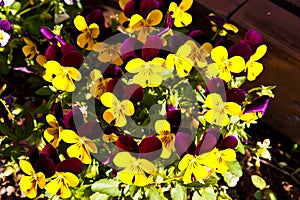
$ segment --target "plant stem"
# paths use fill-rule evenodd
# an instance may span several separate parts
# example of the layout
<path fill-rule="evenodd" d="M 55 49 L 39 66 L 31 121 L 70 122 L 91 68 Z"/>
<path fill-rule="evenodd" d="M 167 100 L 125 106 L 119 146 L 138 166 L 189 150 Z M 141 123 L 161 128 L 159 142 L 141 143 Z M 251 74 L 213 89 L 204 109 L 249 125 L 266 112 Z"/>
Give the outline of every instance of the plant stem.
<path fill-rule="evenodd" d="M 19 16 L 20 16 L 35 9 L 39 8 L 39 7 L 52 1 L 53 0 L 47 0 L 49 1 L 45 1 L 39 4 L 32 7 L 26 9 L 17 14 Z"/>

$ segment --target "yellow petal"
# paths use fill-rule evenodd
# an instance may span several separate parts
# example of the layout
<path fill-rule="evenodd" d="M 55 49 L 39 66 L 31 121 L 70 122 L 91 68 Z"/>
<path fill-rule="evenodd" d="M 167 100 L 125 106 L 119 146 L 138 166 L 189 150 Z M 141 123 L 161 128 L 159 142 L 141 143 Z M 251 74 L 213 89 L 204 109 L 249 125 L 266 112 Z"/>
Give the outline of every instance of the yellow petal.
<path fill-rule="evenodd" d="M 189 13 L 183 12 L 179 12 L 179 14 L 177 15 L 175 15 L 174 23 L 175 27 L 184 27 L 189 25 L 189 23 L 190 25 L 192 21 L 192 17 Z"/>
<path fill-rule="evenodd" d="M 256 50 L 255 54 L 251 56 L 251 60 L 256 61 L 257 61 L 263 57 L 267 51 L 267 46 L 265 45 L 260 45 Z"/>
<path fill-rule="evenodd" d="M 122 108 L 122 112 L 123 111 L 125 115 L 130 116 L 132 116 L 134 113 L 134 107 L 133 103 L 129 100 L 123 100 L 120 104 Z"/>
<path fill-rule="evenodd" d="M 228 53 L 226 48 L 222 46 L 218 46 L 216 47 L 213 49 L 212 49 L 211 53 L 211 57 L 213 61 L 215 61 L 217 63 L 223 63 L 223 61 L 228 59 Z"/>
<path fill-rule="evenodd" d="M 183 179 L 184 184 L 187 184 L 192 182 L 192 170 L 191 165 L 189 165 L 183 176 L 182 181 Z"/>
<path fill-rule="evenodd" d="M 23 172 L 29 175 L 34 175 L 35 173 L 35 172 L 32 166 L 29 162 L 25 160 L 21 160 L 19 164 L 21 169 L 22 169 Z"/>
<path fill-rule="evenodd" d="M 43 55 L 38 55 L 36 58 L 37 63 L 41 66 L 44 67 L 44 66 L 47 62 L 47 60 L 45 56 Z"/>
<path fill-rule="evenodd" d="M 100 31 L 99 26 L 95 23 L 93 23 L 89 25 L 89 30 L 90 28 L 92 38 L 95 38 L 93 39 L 97 38 L 100 33 Z"/>
<path fill-rule="evenodd" d="M 82 143 L 79 142 L 72 145 L 67 149 L 67 153 L 69 157 L 74 157 L 80 159 L 82 163 L 86 164 L 90 164 L 92 160 L 89 152 Z"/>
<path fill-rule="evenodd" d="M 114 114 L 113 113 L 112 109 L 107 109 L 103 114 L 103 119 L 109 124 L 111 124 L 115 118 Z"/>
<path fill-rule="evenodd" d="M 165 59 L 157 57 L 156 56 L 155 58 L 147 63 L 150 64 L 151 68 L 154 73 L 162 73 L 166 71 L 164 70 L 166 70 L 164 66 L 165 62 Z"/>
<path fill-rule="evenodd" d="M 231 66 L 230 71 L 235 73 L 239 73 L 243 71 L 245 68 L 245 63 L 244 59 L 240 56 L 235 56 L 229 59 L 229 60 L 231 64 Z"/>
<path fill-rule="evenodd" d="M 145 25 L 145 21 L 142 16 L 138 14 L 134 14 L 130 19 L 129 27 L 132 29 L 136 29 L 143 28 Z"/>
<path fill-rule="evenodd" d="M 216 172 L 220 173 L 224 173 L 228 171 L 228 167 L 227 163 L 223 160 L 220 160 L 217 166 L 216 171 Z"/>
<path fill-rule="evenodd" d="M 165 131 L 169 132 L 171 131 L 171 127 L 169 122 L 166 120 L 157 120 L 155 123 L 155 128 L 156 132 L 160 134 L 160 133 Z"/>
<path fill-rule="evenodd" d="M 228 23 L 226 23 L 223 25 L 223 29 L 224 28 L 227 30 L 234 31 L 232 32 L 236 33 L 238 32 L 238 28 L 232 24 Z"/>
<path fill-rule="evenodd" d="M 22 51 L 26 57 L 27 58 L 31 60 L 33 59 L 36 53 L 36 50 L 33 46 L 27 45 L 23 47 L 22 50 Z"/>
<path fill-rule="evenodd" d="M 193 66 L 193 60 L 192 62 L 189 58 L 181 57 L 183 56 L 178 56 L 178 58 L 177 63 L 175 60 L 175 65 L 177 73 L 179 77 L 184 77 L 188 75 L 189 75 L 190 72 Z"/>
<path fill-rule="evenodd" d="M 61 188 L 62 184 L 61 180 L 59 178 L 55 178 L 55 179 L 50 181 L 46 186 L 45 189 L 46 187 L 47 192 L 51 193 L 49 194 L 55 194 L 53 195 L 57 194 L 58 190 Z"/>
<path fill-rule="evenodd" d="M 197 181 L 201 180 L 207 176 L 208 174 L 207 170 L 201 165 L 198 163 L 194 165 L 193 174 L 195 177 Z"/>
<path fill-rule="evenodd" d="M 181 56 L 184 57 L 188 57 L 192 50 L 192 47 L 190 45 L 186 44 L 183 45 L 178 48 L 180 49 L 178 49 L 176 54 Z"/>
<path fill-rule="evenodd" d="M 92 36 L 91 34 L 87 32 L 84 32 L 78 36 L 77 39 L 77 43 L 79 47 L 84 48 L 87 50 L 92 50 L 94 45 L 94 39 L 93 41 Z"/>
<path fill-rule="evenodd" d="M 172 152 L 173 151 L 169 149 L 164 146 L 162 148 L 162 152 L 160 156 L 162 158 L 167 159 L 171 156 Z"/>
<path fill-rule="evenodd" d="M 81 79 L 81 74 L 78 69 L 77 69 L 73 67 L 64 67 L 65 70 L 67 70 L 70 77 L 71 78 L 75 80 L 76 81 L 82 80 Z"/>
<path fill-rule="evenodd" d="M 228 125 L 229 121 L 229 118 L 226 113 L 222 112 L 219 112 L 219 110 L 212 109 L 212 110 L 207 111 L 204 115 L 205 120 L 210 123 L 213 124 L 220 126 L 224 126 Z"/>
<path fill-rule="evenodd" d="M 247 79 L 250 81 L 254 81 L 259 74 L 263 71 L 263 65 L 261 63 L 255 62 L 249 62 L 248 64 L 248 61 L 246 65 L 247 71 Z"/>
<path fill-rule="evenodd" d="M 148 180 L 146 176 L 143 172 L 135 172 L 125 171 L 125 170 L 120 172 L 120 180 L 124 183 L 132 185 L 136 185 L 142 187 L 147 185 L 148 184 Z"/>
<path fill-rule="evenodd" d="M 52 81 L 52 85 L 57 88 L 57 89 L 66 91 L 71 92 L 73 92 L 75 90 L 75 86 L 72 80 L 67 77 L 68 76 L 62 75 L 57 75 Z"/>
<path fill-rule="evenodd" d="M 135 59 L 130 60 L 127 64 L 125 68 L 128 72 L 133 73 L 139 73 L 137 72 L 141 71 L 142 67 L 146 62 L 143 60 L 139 58 L 135 58 Z"/>
<path fill-rule="evenodd" d="M 174 54 L 168 54 L 167 58 L 166 59 L 166 67 L 170 69 L 174 69 L 175 61 L 175 59 L 176 55 Z"/>
<path fill-rule="evenodd" d="M 225 70 L 220 72 L 219 70 L 220 76 L 220 78 L 227 82 L 229 82 L 232 78 L 232 76 L 229 70 Z"/>
<path fill-rule="evenodd" d="M 169 6 L 169 10 L 168 8 L 169 12 L 173 13 L 172 16 L 172 18 L 174 18 L 174 14 L 178 7 L 176 3 L 175 2 L 171 2 Z"/>
<path fill-rule="evenodd" d="M 232 149 L 224 149 L 226 150 L 222 150 L 220 151 L 222 159 L 226 161 L 232 161 L 236 159 L 236 154 L 234 150 Z"/>
<path fill-rule="evenodd" d="M 103 78 L 103 76 L 100 70 L 94 69 L 90 72 L 90 76 L 92 80 L 93 81 L 97 81 L 98 79 Z"/>
<path fill-rule="evenodd" d="M 108 92 L 104 93 L 101 97 L 101 101 L 104 106 L 111 108 L 113 108 L 114 105 L 119 105 L 120 103 L 120 102 L 114 94 L 110 92 Z"/>
<path fill-rule="evenodd" d="M 129 0 L 119 0 L 119 5 L 122 10 L 124 10 L 124 8 L 126 4 Z"/>
<path fill-rule="evenodd" d="M 186 154 L 181 160 L 178 165 L 178 169 L 181 171 L 183 171 L 188 167 L 190 163 L 194 158 L 194 156 L 190 154 Z"/>
<path fill-rule="evenodd" d="M 118 167 L 122 167 L 121 168 L 130 166 L 132 162 L 136 161 L 136 159 L 129 154 L 131 153 L 125 152 L 121 152 L 116 154 L 113 160 L 114 164 Z"/>
<path fill-rule="evenodd" d="M 60 189 L 60 195 L 58 195 L 62 198 L 68 198 L 72 196 L 72 194 L 67 184 L 65 183 L 63 183 Z"/>
<path fill-rule="evenodd" d="M 49 72 L 54 74 L 58 74 L 62 73 L 63 69 L 63 67 L 56 61 L 50 60 L 52 61 L 47 61 L 47 62 L 44 66 L 48 72 L 49 70 Z"/>
<path fill-rule="evenodd" d="M 143 88 L 148 87 L 155 87 L 159 86 L 162 82 L 162 77 L 160 75 L 156 73 L 151 76 L 149 75 L 146 76 L 142 73 L 138 73 L 140 74 L 135 75 L 133 79 L 133 83 L 141 85 Z"/>
<path fill-rule="evenodd" d="M 124 113 L 119 112 L 115 114 L 115 126 L 120 127 L 122 127 L 126 125 L 127 123 L 126 117 L 125 117 Z"/>
<path fill-rule="evenodd" d="M 36 186 L 35 186 L 34 182 L 34 178 L 31 176 L 23 176 L 20 180 L 20 189 L 25 192 L 27 193 L 29 192 L 34 193 L 30 190 L 34 190 Z M 34 195 L 33 199 L 35 197 Z"/>
<path fill-rule="evenodd" d="M 146 19 L 148 27 L 149 26 L 154 26 L 158 25 L 161 21 L 163 17 L 163 15 L 161 11 L 157 9 L 156 9 L 152 11 L 148 14 L 148 15 Z"/>
<path fill-rule="evenodd" d="M 122 24 L 126 22 L 130 20 L 125 16 L 124 12 L 120 12 L 122 13 L 119 13 L 118 18 L 119 23 L 122 25 L 124 25 Z"/>
<path fill-rule="evenodd" d="M 63 130 L 60 134 L 61 137 L 64 142 L 69 143 L 75 143 L 79 141 L 80 139 L 80 138 L 73 130 L 69 130 L 65 129 L 66 130 Z"/>
<path fill-rule="evenodd" d="M 191 5 L 192 7 L 193 1 L 194 0 L 182 0 L 182 1 L 179 6 L 180 10 L 184 11 L 188 11 L 186 10 L 190 9 Z"/>
<path fill-rule="evenodd" d="M 209 74 L 214 77 L 218 77 L 217 76 L 219 73 L 219 71 L 216 65 L 216 63 L 212 63 L 210 64 L 209 64 L 207 69 Z"/>
<path fill-rule="evenodd" d="M 46 180 L 45 176 L 42 172 L 38 172 L 36 175 L 37 179 L 37 183 L 42 190 L 45 186 Z"/>
<path fill-rule="evenodd" d="M 57 120 L 55 116 L 51 114 L 49 114 L 46 116 L 46 120 L 48 124 L 52 127 L 57 128 L 59 125 Z"/>
<path fill-rule="evenodd" d="M 79 15 L 75 17 L 74 20 L 74 24 L 77 29 L 82 32 L 86 30 L 88 28 L 84 17 Z"/>
<path fill-rule="evenodd" d="M 156 168 L 154 164 L 153 164 L 149 161 L 145 159 L 139 159 L 140 165 L 143 170 L 149 174 L 154 174 L 156 170 Z"/>
<path fill-rule="evenodd" d="M 226 112 L 231 115 L 236 116 L 238 116 L 241 112 L 241 106 L 236 103 L 232 102 L 227 102 L 226 105 Z"/>
<path fill-rule="evenodd" d="M 79 180 L 77 176 L 72 173 L 68 172 L 64 172 L 63 177 L 64 175 L 64 177 L 68 182 L 68 184 L 72 187 L 74 187 L 78 185 L 79 184 Z"/>
<path fill-rule="evenodd" d="M 208 108 L 213 108 L 221 104 L 223 104 L 223 102 L 222 98 L 219 94 L 215 93 L 212 93 L 208 95 L 206 99 L 205 104 Z"/>

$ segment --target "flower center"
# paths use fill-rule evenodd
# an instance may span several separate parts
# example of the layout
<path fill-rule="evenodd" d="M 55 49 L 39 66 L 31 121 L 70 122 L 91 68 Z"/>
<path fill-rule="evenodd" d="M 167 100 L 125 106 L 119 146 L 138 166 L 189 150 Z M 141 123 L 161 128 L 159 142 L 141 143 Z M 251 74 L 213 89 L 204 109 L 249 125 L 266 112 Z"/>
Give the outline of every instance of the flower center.
<path fill-rule="evenodd" d="M 4 40 L 2 39 L 4 38 L 2 33 L 0 33 L 0 40 Z"/>

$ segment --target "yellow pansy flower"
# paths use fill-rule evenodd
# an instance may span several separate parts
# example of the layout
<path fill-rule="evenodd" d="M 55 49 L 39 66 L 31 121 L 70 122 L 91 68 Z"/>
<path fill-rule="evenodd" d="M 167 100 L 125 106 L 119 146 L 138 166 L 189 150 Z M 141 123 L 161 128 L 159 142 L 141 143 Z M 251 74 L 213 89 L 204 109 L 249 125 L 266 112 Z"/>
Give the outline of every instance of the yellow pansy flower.
<path fill-rule="evenodd" d="M 254 81 L 259 74 L 263 71 L 263 66 L 261 63 L 257 62 L 260 59 L 264 56 L 267 50 L 267 46 L 265 45 L 260 45 L 256 50 L 256 51 L 250 58 L 246 63 L 247 75 L 247 79 L 250 81 Z"/>
<path fill-rule="evenodd" d="M 44 136 L 47 142 L 48 142 L 55 148 L 57 148 L 61 139 L 61 133 L 63 130 L 62 126 L 60 126 L 55 116 L 51 114 L 49 114 L 46 116 L 46 120 L 47 122 L 51 127 L 46 129 L 44 132 Z"/>
<path fill-rule="evenodd" d="M 208 171 L 206 167 L 203 164 L 200 157 L 198 156 L 193 155 L 189 154 L 186 154 L 181 160 L 178 165 L 179 170 L 181 171 L 185 171 L 184 175 L 183 176 L 183 180 L 184 184 L 187 184 L 196 181 L 198 181 L 204 178 L 208 175 Z"/>
<path fill-rule="evenodd" d="M 61 133 L 61 137 L 64 142 L 74 144 L 67 148 L 67 153 L 69 157 L 74 157 L 79 159 L 82 163 L 86 164 L 90 164 L 92 160 L 91 157 L 90 152 L 95 153 L 99 152 L 94 142 L 90 139 L 86 137 L 85 136 L 81 137 L 73 131 L 71 130 L 63 130 Z"/>
<path fill-rule="evenodd" d="M 176 53 L 177 54 L 169 54 L 166 59 L 166 64 L 167 68 L 174 69 L 174 65 L 175 66 L 178 76 L 182 78 L 183 77 L 188 76 L 193 66 L 193 62 L 194 63 L 189 57 L 189 56 L 191 53 L 192 49 L 190 45 L 186 44 L 185 44 L 181 46 L 180 46 Z"/>
<path fill-rule="evenodd" d="M 192 6 L 193 2 L 193 0 L 182 0 L 178 7 L 175 2 L 171 2 L 170 6 L 169 7 L 169 11 L 172 17 L 173 19 L 174 17 L 174 25 L 177 27 L 184 27 L 189 25 L 192 21 L 192 16 L 188 13 L 184 12 L 187 11 Z"/>
<path fill-rule="evenodd" d="M 106 92 L 100 98 L 103 105 L 109 108 L 103 114 L 103 118 L 106 122 L 110 124 L 114 121 L 114 126 L 121 127 L 125 126 L 127 122 L 126 117 L 127 116 L 132 116 L 134 113 L 134 108 L 133 104 L 130 100 L 126 100 L 120 101 L 117 98 L 113 93 L 107 92 Z"/>
<path fill-rule="evenodd" d="M 158 137 L 162 143 L 162 147 L 163 147 L 161 156 L 160 157 L 164 158 L 168 158 L 170 157 L 173 150 L 174 150 L 175 134 L 173 133 L 171 133 L 171 127 L 169 122 L 165 120 L 157 120 L 155 124 L 155 128 L 156 132 L 160 135 Z"/>
<path fill-rule="evenodd" d="M 77 29 L 82 32 L 77 38 L 77 43 L 79 47 L 84 48 L 87 50 L 92 50 L 93 48 L 94 43 L 94 39 L 97 38 L 100 33 L 100 31 L 99 26 L 95 23 L 93 23 L 88 26 L 83 16 L 82 16 L 79 15 L 74 18 L 74 24 Z"/>
<path fill-rule="evenodd" d="M 45 187 L 48 193 L 53 194 L 61 197 L 62 198 L 67 198 L 71 197 L 72 194 L 69 188 L 69 186 L 74 187 L 78 185 L 79 183 L 77 176 L 72 173 L 68 172 L 57 172 L 51 177 L 53 178 Z"/>
<path fill-rule="evenodd" d="M 229 124 L 229 119 L 228 114 L 231 115 L 238 116 L 241 112 L 241 107 L 237 104 L 233 102 L 223 102 L 222 98 L 219 94 L 215 93 L 212 93 L 207 96 L 205 103 L 206 107 L 210 109 L 204 114 L 204 116 L 205 120 L 210 123 L 213 124 L 220 126 L 225 126 Z"/>
<path fill-rule="evenodd" d="M 259 147 L 256 152 L 256 155 L 263 158 L 270 160 L 271 160 L 271 155 L 268 149 L 268 148 L 272 148 L 268 145 L 270 145 L 270 141 L 269 139 L 265 139 L 262 144 L 259 140 L 257 143 L 258 148 Z"/>
<path fill-rule="evenodd" d="M 120 66 L 123 64 L 123 61 L 121 57 L 120 51 L 121 43 L 113 44 L 108 44 L 104 42 L 99 42 L 101 43 L 96 43 L 93 48 L 93 51 L 98 52 L 99 52 L 98 60 L 102 62 L 107 62 Z"/>
<path fill-rule="evenodd" d="M 141 85 L 143 88 L 148 87 L 155 87 L 159 86 L 162 82 L 162 80 L 161 73 L 165 72 L 166 68 L 164 66 L 165 61 L 163 58 L 159 58 L 157 57 L 152 60 L 147 62 L 141 59 L 142 58 L 137 58 L 130 60 L 127 64 L 125 68 L 128 72 L 132 73 L 136 73 L 136 74 L 133 78 L 133 83 Z"/>
<path fill-rule="evenodd" d="M 191 53 L 187 57 L 194 61 L 194 63 L 197 67 L 202 68 L 206 66 L 207 66 L 207 62 L 206 58 L 210 56 L 211 51 L 213 48 L 213 46 L 209 43 L 207 42 L 202 45 L 199 48 L 198 46 L 194 41 L 190 40 L 188 40 L 185 44 L 189 45 L 191 48 Z"/>
<path fill-rule="evenodd" d="M 211 152 L 207 153 L 207 155 L 203 158 L 203 162 L 209 167 L 214 170 L 218 173 L 225 173 L 227 170 L 228 172 L 228 166 L 226 162 L 233 161 L 236 159 L 236 154 L 234 150 L 229 148 L 228 149 L 220 150 L 216 148 L 214 148 Z"/>
<path fill-rule="evenodd" d="M 139 37 L 137 37 L 140 41 L 145 42 L 150 33 L 151 32 L 155 29 L 153 28 L 152 28 L 160 23 L 163 17 L 163 15 L 161 11 L 157 9 L 155 9 L 149 13 L 145 20 L 141 15 L 137 14 L 134 14 L 130 19 L 129 26 L 127 30 L 131 32 L 132 31 L 139 31 L 138 36 Z"/>
<path fill-rule="evenodd" d="M 216 63 L 213 63 L 208 66 L 208 71 L 212 76 L 217 77 L 217 76 L 221 78 L 227 82 L 229 82 L 232 78 L 231 72 L 235 73 L 239 73 L 243 71 L 245 68 L 245 63 L 244 59 L 240 56 L 236 56 L 229 58 L 228 57 L 228 53 L 226 48 L 222 46 L 218 46 L 211 50 L 211 56 L 212 60 Z"/>
<path fill-rule="evenodd" d="M 32 60 L 34 57 L 38 52 L 36 44 L 31 40 L 29 38 L 25 37 L 24 36 L 24 40 L 26 44 L 23 48 L 22 46 L 22 50 L 24 54 L 28 59 Z"/>
<path fill-rule="evenodd" d="M 65 67 L 61 66 L 57 61 L 52 60 L 47 62 L 44 66 L 46 70 L 43 76 L 43 77 L 46 81 L 51 82 L 53 86 L 60 90 L 63 90 L 68 92 L 72 92 L 75 90 L 75 86 L 73 80 L 78 81 L 81 79 L 81 75 L 79 71 L 75 68 L 71 67 Z"/>
<path fill-rule="evenodd" d="M 224 22 L 226 23 L 222 24 L 221 30 L 218 30 L 218 23 L 217 25 L 214 21 L 210 20 L 210 21 L 212 25 L 212 31 L 216 32 L 219 31 L 218 34 L 221 36 L 225 36 L 229 33 L 226 31 L 231 31 L 235 33 L 239 32 L 238 31 L 238 29 L 235 25 L 225 22 L 225 19 Z M 215 14 L 211 13 L 210 12 L 209 16 L 215 16 Z"/>
<path fill-rule="evenodd" d="M 126 152 L 121 152 L 117 154 L 116 155 L 113 160 L 114 163 L 117 167 L 124 168 L 120 173 L 120 178 L 121 182 L 132 185 L 136 185 L 142 187 L 147 185 L 151 179 L 151 178 L 147 177 L 145 173 L 145 172 L 151 175 L 152 175 L 156 172 L 156 167 L 149 161 L 145 159 L 137 158 L 133 157 L 130 153 Z"/>
<path fill-rule="evenodd" d="M 19 164 L 20 164 L 20 168 L 29 176 L 23 176 L 20 181 L 20 189 L 25 192 L 26 196 L 30 198 L 35 198 L 37 195 L 37 186 L 38 186 L 43 189 L 45 186 L 45 181 L 46 183 L 45 176 L 42 172 L 35 173 L 35 172 L 32 166 L 28 161 L 22 160 L 21 160 Z"/>
<path fill-rule="evenodd" d="M 95 69 L 91 71 L 90 76 L 92 80 L 92 83 L 90 87 L 90 92 L 94 98 L 100 100 L 100 98 L 106 91 L 106 87 L 107 83 L 112 79 L 110 78 L 104 79 L 100 70 Z"/>

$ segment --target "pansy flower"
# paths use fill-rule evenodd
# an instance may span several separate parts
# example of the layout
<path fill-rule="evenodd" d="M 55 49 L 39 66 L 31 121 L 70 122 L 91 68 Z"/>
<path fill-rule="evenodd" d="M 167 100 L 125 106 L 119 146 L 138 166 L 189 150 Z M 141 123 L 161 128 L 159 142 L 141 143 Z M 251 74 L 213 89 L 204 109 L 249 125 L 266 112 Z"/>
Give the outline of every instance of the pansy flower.
<path fill-rule="evenodd" d="M 7 20 L 0 20 L 0 47 L 2 47 L 6 45 L 9 41 L 10 39 L 10 35 L 6 32 L 9 31 L 11 28 L 11 23 Z"/>
<path fill-rule="evenodd" d="M 258 141 L 257 144 L 258 148 L 256 152 L 256 155 L 259 157 L 261 157 L 265 159 L 271 160 L 271 155 L 268 149 L 268 148 L 272 148 L 270 146 L 270 140 L 268 139 L 266 139 L 262 142 Z"/>
<path fill-rule="evenodd" d="M 37 195 L 37 189 L 38 185 L 42 190 L 45 186 L 46 181 L 45 176 L 42 172 L 38 172 L 36 173 L 32 166 L 29 162 L 25 160 L 21 160 L 20 163 L 20 168 L 29 176 L 23 176 L 20 181 L 20 189 L 25 192 L 27 197 L 31 198 L 35 198 Z"/>
<path fill-rule="evenodd" d="M 212 13 L 206 18 L 209 19 L 212 25 L 212 30 L 215 32 L 219 32 L 217 33 L 221 36 L 226 36 L 228 33 L 228 31 L 232 31 L 232 32 L 236 33 L 238 32 L 238 28 L 232 24 L 228 23 L 222 18 L 221 17 L 216 15 Z"/>
<path fill-rule="evenodd" d="M 116 146 L 122 150 L 127 152 L 120 152 L 115 155 L 113 161 L 116 166 L 120 168 L 125 168 L 119 172 L 120 176 L 120 180 L 124 183 L 132 185 L 142 186 L 146 186 L 151 180 L 151 176 L 147 176 L 145 173 L 152 175 L 156 172 L 156 167 L 148 160 L 154 160 L 160 156 L 161 152 L 162 145 L 159 139 L 155 136 L 149 136 L 143 139 L 139 145 L 138 145 L 131 136 L 120 136 L 116 142 Z"/>
<path fill-rule="evenodd" d="M 99 53 L 98 60 L 105 63 L 107 62 L 120 66 L 123 64 L 123 61 L 120 54 L 120 48 L 122 44 L 121 43 L 113 44 L 108 44 L 104 42 L 99 42 L 101 43 L 96 43 L 93 47 L 93 51 L 94 51 Z"/>
<path fill-rule="evenodd" d="M 110 78 L 104 79 L 102 74 L 100 70 L 95 69 L 91 71 L 90 76 L 92 80 L 92 82 L 90 88 L 90 92 L 94 98 L 99 99 L 100 101 L 100 97 L 106 92 L 106 87 L 107 83 L 112 79 Z"/>
<path fill-rule="evenodd" d="M 37 42 L 31 35 L 27 34 L 27 37 L 24 37 L 24 41 L 26 44 L 26 45 L 22 47 L 22 51 L 26 57 L 27 58 L 31 60 L 33 59 L 36 54 L 38 54 Z"/>
<path fill-rule="evenodd" d="M 163 150 L 161 156 L 163 158 L 168 158 L 170 157 L 173 150 L 174 150 L 175 134 L 171 132 L 171 127 L 169 122 L 165 120 L 159 120 L 155 122 L 155 128 L 156 132 L 160 135 L 158 137 L 162 143 Z"/>
<path fill-rule="evenodd" d="M 229 58 L 228 57 L 228 53 L 226 48 L 222 46 L 219 46 L 212 49 L 211 53 L 211 57 L 214 62 L 214 63 L 208 65 L 208 71 L 211 75 L 215 77 L 218 76 L 227 82 L 229 82 L 232 78 L 231 72 L 235 73 L 239 73 L 243 71 L 245 68 L 245 63 L 244 59 L 240 56 L 236 56 Z"/>
<path fill-rule="evenodd" d="M 79 159 L 82 163 L 86 164 L 90 164 L 92 160 L 91 157 L 90 152 L 93 153 L 97 153 L 97 148 L 94 142 L 90 139 L 84 136 L 80 136 L 73 131 L 71 130 L 63 130 L 61 133 L 61 137 L 64 142 L 73 144 L 71 146 L 67 148 L 67 153 L 69 157 L 74 157 Z"/>
<path fill-rule="evenodd" d="M 246 63 L 247 74 L 247 78 L 250 82 L 251 81 L 255 80 L 258 75 L 263 71 L 263 66 L 261 63 L 257 62 L 260 59 L 264 56 L 267 50 L 267 46 L 265 45 L 260 45 L 256 50 L 256 51 L 250 58 Z"/>
<path fill-rule="evenodd" d="M 74 22 L 76 28 L 81 32 L 82 32 L 77 38 L 77 44 L 82 48 L 84 48 L 88 50 L 92 50 L 93 48 L 94 43 L 94 39 L 97 38 L 100 33 L 99 26 L 95 23 L 93 23 L 88 26 L 86 21 L 84 17 L 79 15 L 75 17 Z"/>
<path fill-rule="evenodd" d="M 50 114 L 49 113 L 46 117 L 47 124 L 48 123 L 51 127 L 46 129 L 44 132 L 44 136 L 47 142 L 48 142 L 55 148 L 57 148 L 61 139 L 61 133 L 63 130 L 63 128 L 59 123 L 54 115 Z"/>
<path fill-rule="evenodd" d="M 180 46 L 176 53 L 174 54 L 169 54 L 166 59 L 166 64 L 167 68 L 174 69 L 175 66 L 177 73 L 177 75 L 180 77 L 186 77 L 190 72 L 192 68 L 194 63 L 189 57 L 192 51 L 192 47 L 188 44 L 183 44 L 185 45 Z"/>
<path fill-rule="evenodd" d="M 188 45 L 191 47 L 191 53 L 187 57 L 194 61 L 194 63 L 197 67 L 202 68 L 206 66 L 207 66 L 207 62 L 206 58 L 210 56 L 210 53 L 213 48 L 211 44 L 207 42 L 202 45 L 199 47 L 194 41 L 190 40 L 184 43 Z"/>
<path fill-rule="evenodd" d="M 231 102 L 223 102 L 223 100 L 220 94 L 214 93 L 210 93 L 207 97 L 205 101 L 205 106 L 209 109 L 204 115 L 205 120 L 210 123 L 213 124 L 220 126 L 225 126 L 229 124 L 229 120 L 228 113 L 229 115 L 238 116 L 241 112 L 241 108 L 237 103 Z"/>
<path fill-rule="evenodd" d="M 171 2 L 171 3 L 169 7 L 169 11 L 171 15 L 174 20 L 174 25 L 177 27 L 184 27 L 189 25 L 192 21 L 192 17 L 190 14 L 185 12 L 186 11 L 192 6 L 193 0 L 182 0 L 182 1 L 179 5 L 179 7 L 175 2 Z"/>
<path fill-rule="evenodd" d="M 119 101 L 119 100 L 114 94 L 110 92 L 106 92 L 100 98 L 103 105 L 109 108 L 103 114 L 103 118 L 107 123 L 112 124 L 118 127 L 122 127 L 126 125 L 127 121 L 125 116 L 132 116 L 134 113 L 134 109 L 135 111 L 133 104 L 130 100 L 125 100 Z"/>
<path fill-rule="evenodd" d="M 79 81 L 81 79 L 81 75 L 79 71 L 75 68 L 71 67 L 64 67 L 60 65 L 57 61 L 52 61 L 52 60 L 47 62 L 44 66 L 45 70 L 46 69 L 44 74 L 43 77 L 46 81 L 51 82 L 53 86 L 60 90 L 63 90 L 68 92 L 72 92 L 75 90 L 75 86 L 73 80 Z"/>

